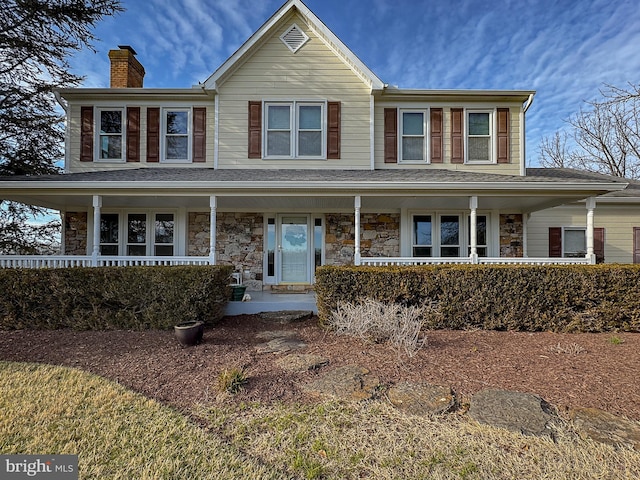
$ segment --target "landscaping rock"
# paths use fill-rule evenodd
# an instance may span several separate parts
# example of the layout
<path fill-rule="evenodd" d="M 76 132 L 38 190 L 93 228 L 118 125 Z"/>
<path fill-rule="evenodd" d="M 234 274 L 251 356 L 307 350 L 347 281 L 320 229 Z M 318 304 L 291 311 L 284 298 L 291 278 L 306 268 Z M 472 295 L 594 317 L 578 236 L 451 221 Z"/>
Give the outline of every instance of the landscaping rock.
<path fill-rule="evenodd" d="M 469 412 L 470 417 L 481 423 L 510 430 L 528 435 L 543 436 L 553 436 L 549 425 L 555 417 L 548 403 L 537 395 L 493 389 L 488 389 L 479 392 L 472 397 Z"/>
<path fill-rule="evenodd" d="M 276 360 L 277 365 L 284 370 L 292 372 L 303 372 L 311 370 L 316 370 L 329 364 L 329 359 L 321 356 L 308 354 L 290 354 Z"/>
<path fill-rule="evenodd" d="M 301 349 L 307 347 L 306 343 L 294 337 L 278 337 L 266 343 L 261 344 L 256 347 L 258 353 L 283 353 L 288 351 Z"/>
<path fill-rule="evenodd" d="M 640 422 L 634 421 L 594 408 L 576 408 L 569 411 L 569 416 L 577 432 L 583 437 L 586 437 L 599 442 L 615 446 L 620 445 L 633 448 L 640 451 Z"/>
<path fill-rule="evenodd" d="M 444 386 L 433 385 L 426 383 L 413 384 L 411 383 L 401 383 L 390 388 L 387 395 L 391 403 L 397 408 L 407 413 L 418 415 L 438 414 L 445 413 L 452 409 L 455 404 L 455 397 L 450 387 Z"/>
<path fill-rule="evenodd" d="M 314 312 L 305 310 L 303 311 L 286 311 L 264 312 L 260 313 L 258 316 L 264 320 L 271 321 L 275 323 L 286 324 L 300 322 L 304 321 L 312 317 Z"/>
<path fill-rule="evenodd" d="M 333 397 L 344 400 L 365 400 L 373 397 L 380 383 L 378 378 L 369 376 L 369 369 L 351 365 L 337 368 L 335 370 L 328 372 L 313 382 L 302 386 L 303 390 L 313 395 L 324 395 Z"/>
<path fill-rule="evenodd" d="M 296 336 L 296 332 L 289 330 L 268 330 L 266 331 L 260 332 L 256 334 L 256 338 L 264 340 L 272 340 L 278 338 L 291 338 Z"/>

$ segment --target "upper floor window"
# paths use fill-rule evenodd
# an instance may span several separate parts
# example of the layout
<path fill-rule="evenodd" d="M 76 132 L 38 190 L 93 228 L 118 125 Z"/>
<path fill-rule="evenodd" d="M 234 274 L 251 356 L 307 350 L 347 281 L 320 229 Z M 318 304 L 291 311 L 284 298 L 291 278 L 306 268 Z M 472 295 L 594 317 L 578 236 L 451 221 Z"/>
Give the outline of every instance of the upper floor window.
<path fill-rule="evenodd" d="M 427 119 L 426 110 L 401 110 L 400 121 L 401 142 L 399 142 L 400 150 L 400 160 L 407 163 L 422 162 L 426 162 L 427 158 Z"/>
<path fill-rule="evenodd" d="M 326 137 L 324 111 L 325 107 L 323 102 L 265 102 L 265 131 L 264 140 L 266 158 L 324 158 L 326 149 L 325 141 Z"/>
<path fill-rule="evenodd" d="M 190 109 L 186 108 L 174 109 L 164 109 L 162 121 L 163 123 L 163 139 L 162 143 L 163 147 L 163 151 L 162 160 L 170 162 L 189 162 L 191 154 L 189 141 L 191 133 L 190 124 Z"/>
<path fill-rule="evenodd" d="M 488 111 L 477 111 L 471 110 L 467 112 L 467 161 L 471 163 L 488 163 L 493 162 L 492 141 L 492 112 Z"/>
<path fill-rule="evenodd" d="M 123 152 L 124 140 L 124 113 L 123 109 L 98 109 L 97 121 L 98 125 L 98 137 L 97 141 L 98 147 L 98 160 L 119 161 L 124 160 Z"/>

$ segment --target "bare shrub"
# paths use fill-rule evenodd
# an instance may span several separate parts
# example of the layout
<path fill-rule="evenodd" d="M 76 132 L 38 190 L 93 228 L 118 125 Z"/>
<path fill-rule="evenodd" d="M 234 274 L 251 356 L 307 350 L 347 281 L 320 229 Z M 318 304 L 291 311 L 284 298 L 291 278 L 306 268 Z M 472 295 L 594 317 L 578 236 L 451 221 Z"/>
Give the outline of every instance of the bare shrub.
<path fill-rule="evenodd" d="M 576 343 L 572 343 L 564 345 L 560 343 L 556 344 L 558 345 L 550 346 L 549 350 L 555 353 L 567 354 L 576 355 L 587 351 L 583 347 Z"/>
<path fill-rule="evenodd" d="M 405 306 L 398 304 L 380 302 L 370 298 L 366 298 L 357 303 L 339 302 L 328 323 L 331 328 L 339 335 L 349 335 L 377 343 L 389 343 L 399 354 L 403 352 L 412 357 L 426 342 L 426 336 L 421 334 L 422 329 L 426 322 L 427 314 L 438 314 L 437 305 L 430 302 L 420 306 Z"/>

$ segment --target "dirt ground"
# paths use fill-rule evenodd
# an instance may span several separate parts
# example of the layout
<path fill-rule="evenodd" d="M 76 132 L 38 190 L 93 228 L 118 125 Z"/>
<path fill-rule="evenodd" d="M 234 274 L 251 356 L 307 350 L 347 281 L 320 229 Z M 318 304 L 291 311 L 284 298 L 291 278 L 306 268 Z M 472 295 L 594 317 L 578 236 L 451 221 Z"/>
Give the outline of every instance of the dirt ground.
<path fill-rule="evenodd" d="M 38 362 L 77 367 L 114 380 L 136 391 L 182 410 L 189 410 L 195 403 L 221 401 L 216 386 L 219 373 L 224 369 L 244 368 L 249 380 L 244 390 L 231 401 L 288 402 L 313 402 L 299 387 L 324 371 L 344 365 L 356 365 L 367 368 L 387 387 L 402 381 L 450 385 L 463 405 L 476 391 L 492 387 L 537 394 L 562 410 L 568 407 L 594 407 L 640 420 L 640 334 L 571 334 L 480 331 L 427 331 L 427 344 L 413 357 L 402 356 L 385 344 L 372 344 L 345 336 L 337 336 L 320 328 L 315 317 L 300 323 L 285 325 L 275 324 L 254 315 L 224 317 L 220 324 L 206 329 L 202 344 L 192 347 L 180 347 L 172 331 L 0 331 L 0 360 Z M 259 345 L 266 341 L 260 332 L 288 330 L 308 345 L 298 353 L 323 355 L 331 362 L 318 372 L 290 373 L 277 366 L 275 360 L 286 353 L 259 353 Z"/>

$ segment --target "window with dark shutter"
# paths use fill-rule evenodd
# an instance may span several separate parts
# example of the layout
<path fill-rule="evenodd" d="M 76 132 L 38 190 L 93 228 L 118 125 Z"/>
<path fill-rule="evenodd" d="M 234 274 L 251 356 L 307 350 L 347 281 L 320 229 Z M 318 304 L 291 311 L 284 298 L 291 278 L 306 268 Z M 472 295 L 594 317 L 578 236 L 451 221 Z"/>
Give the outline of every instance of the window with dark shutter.
<path fill-rule="evenodd" d="M 451 156 L 451 164 L 464 164 L 464 149 L 463 126 L 463 108 L 451 108 L 451 147 L 452 151 Z"/>
<path fill-rule="evenodd" d="M 92 162 L 94 157 L 93 138 L 93 107 L 81 107 L 81 135 L 80 141 L 81 145 L 80 156 L 80 161 L 85 162 Z"/>
<path fill-rule="evenodd" d="M 126 162 L 140 162 L 140 107 L 127 107 L 126 142 Z"/>
<path fill-rule="evenodd" d="M 510 163 L 509 146 L 509 108 L 497 108 L 497 163 L 502 164 Z"/>
<path fill-rule="evenodd" d="M 328 114 L 328 118 L 327 122 L 328 126 L 327 133 L 327 159 L 340 159 L 341 141 L 341 102 L 327 102 Z"/>
<path fill-rule="evenodd" d="M 201 107 L 199 108 L 193 108 L 193 162 L 206 162 L 206 108 Z"/>
<path fill-rule="evenodd" d="M 160 156 L 160 108 L 157 107 L 147 108 L 147 162 L 159 162 Z"/>
<path fill-rule="evenodd" d="M 398 151 L 397 142 L 397 125 L 398 121 L 397 116 L 397 108 L 384 108 L 384 163 L 397 163 L 397 155 Z"/>
<path fill-rule="evenodd" d="M 258 101 L 249 101 L 248 106 L 248 158 L 262 158 L 262 102 Z"/>
<path fill-rule="evenodd" d="M 431 148 L 431 157 L 430 159 L 431 163 L 443 163 L 443 108 L 430 108 Z"/>
<path fill-rule="evenodd" d="M 562 257 L 562 227 L 549 227 L 549 258 L 558 258 Z"/>

